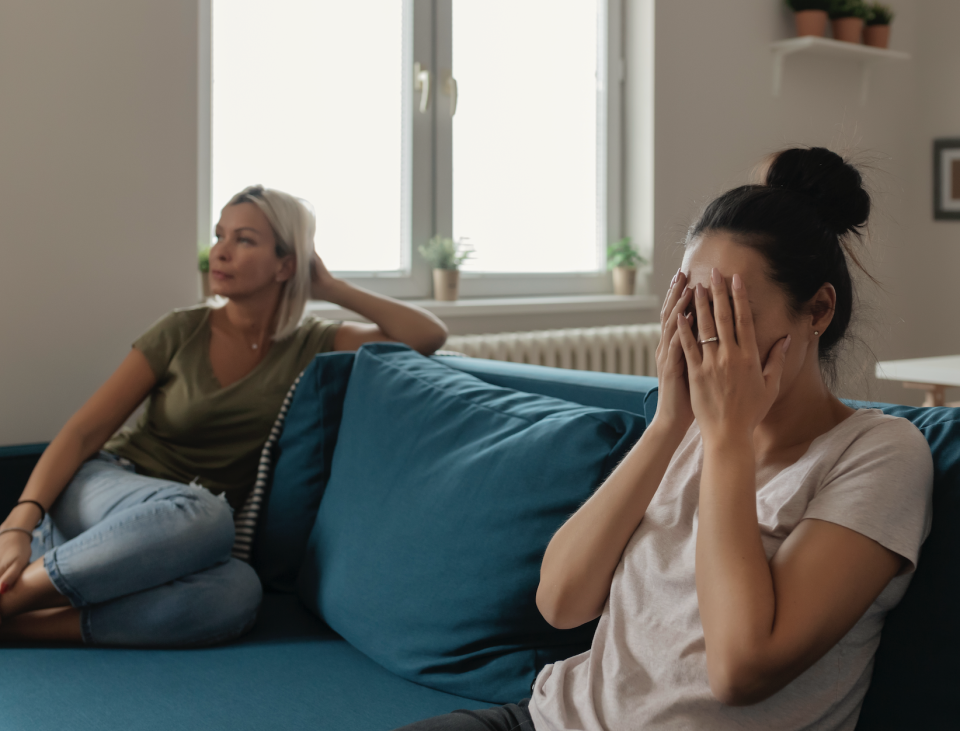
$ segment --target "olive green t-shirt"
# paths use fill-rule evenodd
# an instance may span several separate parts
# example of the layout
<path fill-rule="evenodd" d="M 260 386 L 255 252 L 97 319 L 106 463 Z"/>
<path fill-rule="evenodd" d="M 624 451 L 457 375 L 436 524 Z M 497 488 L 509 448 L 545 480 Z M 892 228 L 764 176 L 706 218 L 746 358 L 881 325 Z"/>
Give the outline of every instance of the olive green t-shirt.
<path fill-rule="evenodd" d="M 214 375 L 209 358 L 211 307 L 203 305 L 172 311 L 132 344 L 145 355 L 158 381 L 148 397 L 146 409 L 134 429 L 114 435 L 103 449 L 132 461 L 140 474 L 187 483 L 195 480 L 215 494 L 225 492 L 232 507 L 240 507 L 254 484 L 261 451 L 291 384 L 317 353 L 331 351 L 339 323 L 307 317 L 290 337 L 275 343 L 247 376 L 223 388 Z"/>

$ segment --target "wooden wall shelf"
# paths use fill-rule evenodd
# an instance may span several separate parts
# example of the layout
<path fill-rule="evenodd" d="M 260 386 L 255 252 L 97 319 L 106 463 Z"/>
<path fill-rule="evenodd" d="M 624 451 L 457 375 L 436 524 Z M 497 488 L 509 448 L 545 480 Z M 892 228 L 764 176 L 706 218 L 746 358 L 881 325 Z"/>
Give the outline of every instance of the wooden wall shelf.
<path fill-rule="evenodd" d="M 779 96 L 781 90 L 784 58 L 793 54 L 836 57 L 859 61 L 861 66 L 860 102 L 863 106 L 867 102 L 872 65 L 878 61 L 910 61 L 911 55 L 903 52 L 813 36 L 805 36 L 774 42 L 771 47 L 773 54 L 773 96 Z"/>

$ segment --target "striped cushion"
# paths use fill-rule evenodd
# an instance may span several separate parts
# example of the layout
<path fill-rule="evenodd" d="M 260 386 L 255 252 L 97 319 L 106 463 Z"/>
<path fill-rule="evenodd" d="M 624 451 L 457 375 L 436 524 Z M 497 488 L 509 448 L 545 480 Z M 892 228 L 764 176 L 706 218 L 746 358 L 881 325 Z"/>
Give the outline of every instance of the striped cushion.
<path fill-rule="evenodd" d="M 235 539 L 232 551 L 234 557 L 249 563 L 258 520 L 265 497 L 268 482 L 272 466 L 274 448 L 282 431 L 282 427 L 294 395 L 303 375 L 302 371 L 291 386 L 283 401 L 279 413 L 262 450 L 257 472 L 257 476 L 253 489 L 239 512 L 234 516 L 235 528 Z"/>

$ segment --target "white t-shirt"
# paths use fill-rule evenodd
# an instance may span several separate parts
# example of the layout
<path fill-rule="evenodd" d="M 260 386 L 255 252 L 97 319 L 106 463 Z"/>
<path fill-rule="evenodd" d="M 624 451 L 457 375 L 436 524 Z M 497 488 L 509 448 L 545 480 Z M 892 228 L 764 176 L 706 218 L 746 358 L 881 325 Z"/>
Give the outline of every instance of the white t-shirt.
<path fill-rule="evenodd" d="M 695 552 L 703 449 L 699 428 L 694 424 L 679 447 L 641 523 L 623 551 L 590 651 L 543 668 L 535 682 L 529 708 L 537 731 L 651 731 L 665 729 L 763 729 L 854 729 L 869 682 L 884 618 L 906 592 L 923 542 L 930 530 L 933 462 L 926 440 L 909 421 L 870 409 L 860 410 L 817 439 L 799 461 L 773 476 L 758 474 L 757 507 L 762 539 L 769 560 L 802 519 L 815 518 L 844 526 L 870 538 L 907 559 L 911 566 L 892 580 L 857 623 L 827 654 L 779 692 L 755 705 L 736 707 L 722 705 L 709 690 L 704 639 L 695 585 Z"/>

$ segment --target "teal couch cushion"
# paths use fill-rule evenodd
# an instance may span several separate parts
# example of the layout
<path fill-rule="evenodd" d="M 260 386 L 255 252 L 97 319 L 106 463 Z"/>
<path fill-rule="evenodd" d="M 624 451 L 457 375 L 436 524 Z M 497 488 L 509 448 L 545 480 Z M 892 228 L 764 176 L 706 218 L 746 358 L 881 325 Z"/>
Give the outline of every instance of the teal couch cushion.
<path fill-rule="evenodd" d="M 294 595 L 266 594 L 255 630 L 236 643 L 203 649 L 173 650 L 76 647 L 2 647 L 5 668 L 0 693 L 0 729 L 7 731 L 101 731 L 108 729 L 139 731 L 197 731 L 201 729 L 240 731 L 308 730 L 384 731 L 460 708 L 476 709 L 486 705 L 420 686 L 391 674 L 344 641 L 304 609 Z"/>
<path fill-rule="evenodd" d="M 573 370 L 464 357 L 439 356 L 435 358 L 448 366 L 471 374 L 489 383 L 517 390 L 550 396 L 584 405 L 623 410 L 643 415 L 645 399 L 649 392 L 657 387 L 657 378 Z"/>
<path fill-rule="evenodd" d="M 355 354 L 351 352 L 336 352 L 318 355 L 302 373 L 281 427 L 281 432 L 270 454 L 271 465 L 261 465 L 261 470 L 268 470 L 265 500 L 261 508 L 251 561 L 266 589 L 293 592 L 302 557 L 329 477 L 340 425 L 343 403 Z"/>
<path fill-rule="evenodd" d="M 502 388 L 393 344 L 366 345 L 356 357 L 346 397 L 333 468 L 301 570 L 299 593 L 304 602 L 350 643 L 397 675 L 448 693 L 497 703 L 514 702 L 529 695 L 529 686 L 542 665 L 588 650 L 595 625 L 560 632 L 546 624 L 534 604 L 541 559 L 550 537 L 607 476 L 643 432 L 644 418 L 634 413 L 579 405 L 553 398 Z"/>

